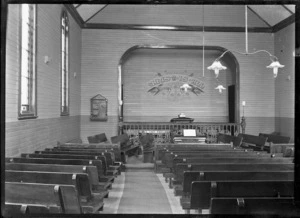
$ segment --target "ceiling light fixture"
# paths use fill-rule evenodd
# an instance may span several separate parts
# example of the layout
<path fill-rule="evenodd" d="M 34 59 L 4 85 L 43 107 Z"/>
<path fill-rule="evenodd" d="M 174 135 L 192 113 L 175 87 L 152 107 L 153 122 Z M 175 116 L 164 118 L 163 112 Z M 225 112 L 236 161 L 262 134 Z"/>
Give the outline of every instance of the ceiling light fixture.
<path fill-rule="evenodd" d="M 270 60 L 273 62 L 266 68 L 272 68 L 273 70 L 274 78 L 276 78 L 278 73 L 278 68 L 283 68 L 284 66 L 279 63 L 278 58 L 266 50 L 259 50 L 252 52 L 248 52 L 248 23 L 247 16 L 248 18 L 247 9 L 248 5 L 245 5 L 245 38 L 246 44 L 245 42 L 246 47 L 246 51 L 244 52 L 240 52 L 232 50 L 227 50 L 220 55 L 213 63 L 212 65 L 207 68 L 207 69 L 212 70 L 214 70 L 216 77 L 218 77 L 220 70 L 224 70 L 227 69 L 226 67 L 221 64 L 220 60 L 228 51 L 233 52 L 244 55 L 251 55 L 262 52 L 266 53 L 270 56 Z"/>

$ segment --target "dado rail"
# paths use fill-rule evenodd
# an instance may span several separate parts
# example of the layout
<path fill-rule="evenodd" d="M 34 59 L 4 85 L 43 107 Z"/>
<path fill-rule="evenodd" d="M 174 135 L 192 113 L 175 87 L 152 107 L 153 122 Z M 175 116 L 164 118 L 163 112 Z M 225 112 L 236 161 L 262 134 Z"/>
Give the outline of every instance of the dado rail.
<path fill-rule="evenodd" d="M 136 138 L 143 134 L 150 133 L 154 135 L 156 143 L 166 143 L 173 142 L 173 136 L 183 136 L 183 129 L 196 129 L 196 136 L 206 136 L 206 143 L 215 143 L 217 138 L 217 134 L 220 133 L 228 134 L 232 134 L 236 135 L 240 133 L 240 128 L 241 128 L 239 123 L 196 123 L 198 122 L 190 123 L 181 123 L 159 122 L 161 123 L 156 122 L 150 123 L 152 122 L 124 122 L 120 124 L 120 134 L 124 133 L 128 134 L 130 138 Z"/>

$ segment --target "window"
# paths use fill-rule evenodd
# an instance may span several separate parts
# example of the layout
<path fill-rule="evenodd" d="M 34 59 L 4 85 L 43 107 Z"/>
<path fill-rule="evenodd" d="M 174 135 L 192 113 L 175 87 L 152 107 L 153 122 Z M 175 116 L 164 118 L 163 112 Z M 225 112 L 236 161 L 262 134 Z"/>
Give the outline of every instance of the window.
<path fill-rule="evenodd" d="M 69 50 L 68 52 L 69 46 L 69 23 L 67 13 L 64 11 L 62 15 L 61 22 L 61 115 L 68 115 L 69 113 Z"/>
<path fill-rule="evenodd" d="M 32 4 L 23 4 L 19 7 L 21 7 L 20 43 L 21 52 L 20 50 L 20 83 L 19 91 L 20 89 L 19 100 L 19 119 L 28 118 L 36 118 L 37 113 L 36 106 L 36 6 Z"/>

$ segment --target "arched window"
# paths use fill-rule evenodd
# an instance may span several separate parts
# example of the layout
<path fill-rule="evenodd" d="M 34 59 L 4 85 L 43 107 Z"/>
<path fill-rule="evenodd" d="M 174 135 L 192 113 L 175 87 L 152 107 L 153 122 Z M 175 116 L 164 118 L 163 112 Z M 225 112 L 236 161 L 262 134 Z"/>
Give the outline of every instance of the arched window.
<path fill-rule="evenodd" d="M 19 119 L 30 118 L 34 118 L 37 116 L 36 103 L 36 5 L 30 4 L 22 4 L 20 7 L 21 12 L 20 33 L 20 74 L 19 111 Z"/>
<path fill-rule="evenodd" d="M 69 115 L 69 22 L 67 13 L 65 11 L 62 13 L 61 22 L 61 115 Z"/>

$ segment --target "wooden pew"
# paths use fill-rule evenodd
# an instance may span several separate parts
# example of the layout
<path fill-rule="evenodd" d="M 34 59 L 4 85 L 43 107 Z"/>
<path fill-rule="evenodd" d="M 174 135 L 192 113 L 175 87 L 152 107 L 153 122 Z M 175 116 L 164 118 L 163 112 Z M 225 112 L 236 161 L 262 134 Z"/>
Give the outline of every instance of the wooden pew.
<path fill-rule="evenodd" d="M 93 181 L 96 180 L 99 182 L 97 190 L 101 187 L 105 189 L 110 188 L 113 181 L 114 177 L 108 177 L 104 175 L 103 165 L 101 160 L 77 159 L 71 159 L 51 158 L 44 158 L 42 157 L 38 158 L 18 157 L 8 157 L 4 160 L 8 163 L 33 163 L 40 164 L 71 165 L 72 165 L 95 166 L 97 171 L 97 172 L 90 175 L 89 175 L 92 179 Z"/>
<path fill-rule="evenodd" d="M 274 145 L 271 141 L 269 144 L 264 147 L 265 148 L 263 149 L 272 154 L 282 153 L 284 157 L 294 157 L 294 143 L 275 144 Z"/>
<path fill-rule="evenodd" d="M 227 157 L 214 157 L 210 158 L 204 157 L 198 157 L 194 156 L 196 157 L 181 158 L 183 157 L 175 157 L 173 160 L 173 166 L 180 163 L 215 163 L 219 162 L 228 163 L 254 163 L 252 162 L 259 163 L 292 163 L 294 162 L 294 158 L 274 157 L 264 157 L 266 158 L 246 156 L 238 157 L 231 156 Z"/>
<path fill-rule="evenodd" d="M 139 145 L 134 145 L 134 143 L 132 141 L 131 142 L 127 133 L 125 133 L 123 134 L 111 137 L 111 142 L 114 143 L 120 143 L 120 148 L 123 153 L 129 156 L 132 156 L 137 153 L 138 149 L 141 146 Z"/>
<path fill-rule="evenodd" d="M 102 155 L 103 152 L 105 157 L 106 156 L 111 162 L 110 166 L 118 170 L 120 169 L 122 170 L 124 166 L 122 162 L 120 162 L 121 158 L 121 152 L 120 150 L 116 151 L 115 149 L 97 148 L 90 148 L 64 147 L 56 147 L 52 148 L 46 148 L 45 151 L 60 151 L 79 152 L 84 153 L 87 155 L 91 153 L 96 154 Z"/>
<path fill-rule="evenodd" d="M 253 215 L 258 215 L 262 216 L 263 215 L 268 217 L 272 216 L 279 217 L 300 217 L 300 209 L 295 205 L 294 198 L 273 198 L 269 197 L 255 198 L 248 198 L 242 197 L 244 198 L 211 198 L 211 204 L 210 213 L 214 215 L 218 214 L 227 215 L 248 215 L 246 216 Z"/>
<path fill-rule="evenodd" d="M 233 147 L 240 147 L 242 143 L 243 138 L 241 137 L 232 136 L 227 134 L 218 133 L 217 138 L 217 142 L 220 143 L 232 143 L 233 145 Z"/>
<path fill-rule="evenodd" d="M 53 149 L 48 149 L 44 151 L 35 151 L 36 154 L 58 154 L 77 155 L 88 155 L 101 156 L 105 156 L 107 162 L 102 164 L 106 164 L 106 168 L 107 170 L 111 170 L 111 172 L 114 172 L 114 170 L 117 170 L 119 175 L 121 172 L 121 166 L 114 163 L 114 157 L 113 153 L 109 152 L 103 152 L 105 151 L 99 152 L 88 152 L 83 150 L 83 151 L 70 150 L 66 151 L 67 150 Z"/>
<path fill-rule="evenodd" d="M 253 135 L 245 134 L 240 133 L 238 136 L 240 138 L 242 138 L 242 147 L 249 147 L 256 150 L 263 150 L 265 145 L 267 141 L 267 138 L 262 136 L 257 136 Z"/>
<path fill-rule="evenodd" d="M 294 181 L 252 181 L 244 180 L 242 181 L 197 181 L 192 183 L 191 194 L 191 200 L 190 209 L 195 209 L 200 211 L 203 209 L 209 209 L 210 207 L 211 198 L 228 197 L 240 198 L 253 197 L 294 197 Z"/>
<path fill-rule="evenodd" d="M 84 173 L 89 175 L 89 181 L 90 181 L 93 192 L 101 192 L 103 191 L 103 187 L 100 182 L 99 184 L 98 173 L 97 169 L 95 166 L 81 165 L 69 165 L 49 164 L 48 164 L 26 163 L 5 163 L 5 170 L 24 171 L 36 171 L 57 172 L 78 173 Z"/>
<path fill-rule="evenodd" d="M 233 145 L 232 143 L 228 144 L 221 143 L 213 144 L 198 144 L 200 143 L 192 144 L 179 144 L 169 143 L 167 144 L 155 144 L 155 171 L 157 172 L 159 171 L 163 173 L 168 173 L 170 172 L 170 168 L 166 166 L 165 162 L 166 162 L 165 158 L 165 154 L 166 152 L 179 151 L 195 151 L 199 150 L 203 151 L 208 150 L 221 150 L 232 149 Z"/>
<path fill-rule="evenodd" d="M 59 142 L 55 148 L 57 148 L 62 149 L 60 148 L 67 149 L 97 149 L 106 150 L 110 150 L 112 149 L 114 153 L 116 161 L 122 162 L 121 157 L 120 143 L 95 143 L 91 144 L 83 143 L 61 143 Z"/>
<path fill-rule="evenodd" d="M 207 157 L 251 157 L 249 156 L 256 157 L 264 156 L 266 157 L 270 157 L 270 154 L 265 153 L 261 152 L 255 152 L 244 150 L 239 149 L 235 150 L 224 150 L 220 151 L 218 150 L 214 151 L 208 150 L 210 151 L 200 151 L 186 152 L 188 151 L 180 152 L 174 152 L 176 151 L 170 152 L 166 152 L 164 157 L 163 162 L 166 166 L 170 168 L 174 167 L 173 162 L 174 158 L 190 158 L 197 157 L 201 158 L 206 156 Z"/>
<path fill-rule="evenodd" d="M 184 173 L 182 199 L 180 200 L 184 202 L 188 201 L 191 193 L 191 186 L 193 181 L 215 181 L 238 180 L 273 180 L 271 181 L 278 180 L 284 181 L 287 180 L 294 180 L 294 171 L 264 171 L 260 172 L 254 171 L 198 171 L 200 172 L 194 171 L 185 171 Z"/>
<path fill-rule="evenodd" d="M 27 153 L 23 153 L 22 152 L 21 157 L 28 158 L 47 158 L 66 159 L 76 159 L 101 160 L 102 162 L 102 168 L 104 171 L 105 176 L 107 179 L 107 181 L 111 181 L 112 182 L 114 181 L 114 177 L 117 176 L 118 172 L 115 170 L 107 170 L 106 162 L 106 158 L 102 156 L 98 155 L 75 155 L 69 154 L 71 155 L 65 154 L 39 154 Z"/>
<path fill-rule="evenodd" d="M 74 186 L 68 185 L 42 184 L 32 183 L 5 182 L 5 203 L 22 203 L 26 204 L 28 203 L 33 204 L 46 205 L 49 209 L 50 213 L 76 214 L 81 214 L 83 213 L 79 202 L 79 198 L 76 191 Z"/>
<path fill-rule="evenodd" d="M 5 203 L 4 209 L 3 212 L 3 217 L 17 217 L 28 216 L 34 214 L 48 214 L 50 213 L 49 209 L 46 205 L 32 204 L 11 203 L 10 203 Z"/>
<path fill-rule="evenodd" d="M 285 144 L 290 142 L 290 137 L 286 136 L 275 135 L 273 134 L 259 133 L 260 138 L 261 137 L 263 137 L 267 138 L 267 142 L 272 142 L 274 144 Z"/>
<path fill-rule="evenodd" d="M 17 171 L 5 170 L 5 182 L 14 182 L 37 183 L 48 184 L 69 185 L 73 185 L 75 188 L 80 198 L 80 204 L 84 213 L 95 213 L 98 211 L 103 210 L 104 203 L 103 202 L 103 198 L 108 196 L 108 191 L 103 192 L 99 193 L 92 193 L 88 176 L 87 174 L 62 173 L 56 172 L 47 172 L 25 171 Z"/>
<path fill-rule="evenodd" d="M 176 172 L 177 165 L 173 165 L 173 159 L 176 158 L 188 158 L 192 157 L 203 158 L 216 158 L 221 157 L 226 158 L 235 157 L 233 158 L 250 157 L 270 158 L 270 154 L 269 154 L 262 152 L 254 152 L 245 150 L 244 152 L 240 150 L 236 150 L 238 151 L 230 152 L 231 151 L 223 152 L 218 152 L 220 151 L 212 152 L 209 151 L 205 152 L 190 152 L 192 153 L 185 152 L 174 154 L 173 152 L 169 154 L 168 153 L 165 155 L 166 161 L 165 165 L 170 168 L 170 169 L 169 173 L 164 173 L 164 177 L 166 178 L 166 183 L 169 178 L 170 182 L 174 177 L 175 170 Z M 171 183 L 170 184 L 172 187 Z"/>
<path fill-rule="evenodd" d="M 234 164 L 215 163 L 205 164 L 198 164 L 194 163 L 196 164 L 177 164 L 175 169 L 176 169 L 174 173 L 174 179 L 178 182 L 182 183 L 183 181 L 183 177 L 184 171 L 237 171 L 258 171 L 256 172 L 263 171 L 293 171 L 294 169 L 294 164 L 279 164 L 275 163 L 263 164 L 249 164 L 241 163 L 237 165 L 236 163 Z"/>
<path fill-rule="evenodd" d="M 95 136 L 98 141 L 98 143 L 107 142 L 108 141 L 105 133 L 99 133 L 101 134 L 96 134 Z"/>
<path fill-rule="evenodd" d="M 90 178 L 96 178 L 93 180 L 97 181 L 98 179 L 98 183 L 96 186 L 96 182 L 93 186 L 93 189 L 95 192 L 98 191 L 106 190 L 111 188 L 112 184 L 112 182 L 107 181 L 103 173 L 102 166 L 102 161 L 100 160 L 88 160 L 68 159 L 47 158 L 34 158 L 14 157 L 9 157 L 5 158 L 5 163 L 26 163 L 47 164 L 53 164 L 72 165 L 95 166 L 98 172 L 94 175 L 89 175 Z"/>
<path fill-rule="evenodd" d="M 290 158 L 258 158 L 244 157 L 240 158 L 230 157 L 223 157 L 221 158 L 192 158 L 182 159 L 180 158 L 181 161 L 179 162 L 176 161 L 176 157 L 174 160 L 174 164 L 175 166 L 180 163 L 193 164 L 222 164 L 275 164 L 292 164 L 294 159 Z M 183 176 L 183 181 L 179 180 L 175 181 L 172 180 L 173 178 L 170 179 L 170 183 L 169 185 L 171 189 L 174 185 L 176 185 L 174 191 L 175 195 L 180 195 L 183 191 L 184 179 L 185 181 L 184 174 Z M 177 169 L 173 170 L 177 172 Z"/>
<path fill-rule="evenodd" d="M 87 138 L 89 143 L 98 143 L 98 140 L 96 136 L 88 136 Z"/>

